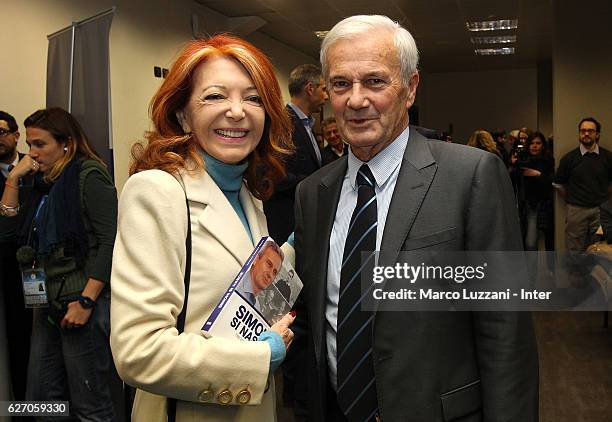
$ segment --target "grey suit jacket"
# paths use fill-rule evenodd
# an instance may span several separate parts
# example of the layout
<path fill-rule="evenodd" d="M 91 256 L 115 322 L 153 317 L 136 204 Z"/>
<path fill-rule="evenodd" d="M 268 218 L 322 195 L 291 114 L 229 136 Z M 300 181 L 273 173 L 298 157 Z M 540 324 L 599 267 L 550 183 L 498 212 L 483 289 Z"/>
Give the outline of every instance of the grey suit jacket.
<path fill-rule="evenodd" d="M 380 414 L 384 421 L 535 421 L 538 417 L 538 359 L 530 313 L 508 312 L 387 312 L 378 310 L 373 325 L 373 356 Z M 495 156 L 475 148 L 428 140 L 412 129 L 389 210 L 380 250 L 394 257 L 398 252 L 420 249 L 459 251 L 464 250 L 485 251 L 522 250 L 517 213 L 510 183 L 504 164 Z M 296 334 L 308 337 L 310 415 L 312 420 L 322 421 L 326 419 L 327 399 L 336 396 L 329 391 L 325 336 L 325 303 L 329 241 L 348 158 L 342 158 L 318 171 L 299 185 L 296 194 L 296 269 L 304 282 L 298 322 L 294 324 Z"/>

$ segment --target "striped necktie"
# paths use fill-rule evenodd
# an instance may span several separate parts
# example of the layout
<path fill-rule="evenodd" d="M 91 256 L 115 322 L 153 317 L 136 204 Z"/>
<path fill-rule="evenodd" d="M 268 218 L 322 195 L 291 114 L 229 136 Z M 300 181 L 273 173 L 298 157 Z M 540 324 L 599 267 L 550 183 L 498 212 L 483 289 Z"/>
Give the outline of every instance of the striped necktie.
<path fill-rule="evenodd" d="M 338 309 L 337 356 L 337 394 L 339 406 L 350 422 L 366 422 L 374 420 L 378 410 L 372 353 L 372 330 L 373 316 L 372 312 L 361 310 L 361 301 L 369 291 L 361 292 L 361 273 L 366 264 L 373 258 L 376 247 L 377 219 L 377 204 L 375 192 L 375 180 L 367 164 L 363 164 L 357 173 L 358 195 L 357 203 L 351 218 L 344 249 L 341 273 L 340 290 Z M 362 262 L 362 252 L 371 252 L 367 259 Z"/>

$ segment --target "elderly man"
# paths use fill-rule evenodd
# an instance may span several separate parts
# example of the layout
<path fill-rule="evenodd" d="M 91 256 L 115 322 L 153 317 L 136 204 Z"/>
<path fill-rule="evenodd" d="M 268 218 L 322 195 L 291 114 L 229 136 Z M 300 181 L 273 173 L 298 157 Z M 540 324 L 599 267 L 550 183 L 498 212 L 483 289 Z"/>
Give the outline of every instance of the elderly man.
<path fill-rule="evenodd" d="M 378 250 L 390 253 L 415 250 L 474 251 L 520 250 L 522 246 L 512 190 L 505 167 L 499 158 L 474 148 L 428 140 L 409 127 L 408 112 L 414 101 L 419 78 L 417 69 L 418 53 L 414 40 L 408 31 L 384 16 L 352 16 L 335 25 L 324 40 L 320 55 L 332 106 L 342 138 L 351 146 L 348 156 L 331 163 L 299 185 L 296 192 L 296 269 L 304 283 L 304 303 L 297 313 L 301 321 L 295 332 L 308 337 L 309 419 L 319 421 L 405 421 L 426 422 L 451 420 L 472 421 L 535 421 L 538 417 L 538 358 L 530 313 L 492 312 L 374 312 L 362 310 L 360 303 L 365 295 L 360 286 L 361 252 Z"/>

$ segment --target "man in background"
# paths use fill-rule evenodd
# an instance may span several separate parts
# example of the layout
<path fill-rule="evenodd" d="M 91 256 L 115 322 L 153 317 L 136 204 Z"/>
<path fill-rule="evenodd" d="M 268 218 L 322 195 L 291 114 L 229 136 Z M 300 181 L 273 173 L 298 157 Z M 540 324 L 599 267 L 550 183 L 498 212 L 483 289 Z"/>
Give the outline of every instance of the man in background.
<path fill-rule="evenodd" d="M 322 125 L 323 135 L 324 140 L 327 144 L 322 151 L 323 166 L 324 165 L 328 164 L 343 156 L 347 153 L 347 149 L 339 134 L 335 117 L 332 117 L 325 119 Z"/>
<path fill-rule="evenodd" d="M 32 322 L 32 309 L 25 309 L 20 270 L 16 259 L 17 241 L 18 233 L 21 226 L 22 216 L 26 213 L 24 208 L 31 192 L 32 177 L 27 177 L 20 180 L 19 195 L 20 213 L 15 217 L 4 217 L 0 215 L 0 277 L 4 298 L 5 318 L 7 329 L 7 339 L 13 396 L 15 400 L 25 400 L 25 394 Z M 12 169 L 24 155 L 17 152 L 17 145 L 20 135 L 17 124 L 13 116 L 6 112 L 0 110 L 0 198 L 6 189 L 13 188 L 6 184 L 8 175 Z"/>
<path fill-rule="evenodd" d="M 295 146 L 295 154 L 286 161 L 286 178 L 278 184 L 272 197 L 264 203 L 264 210 L 267 218 L 269 234 L 277 244 L 282 245 L 293 231 L 295 223 L 294 216 L 294 197 L 297 184 L 322 166 L 321 152 L 312 129 L 315 122 L 313 114 L 319 111 L 328 98 L 325 84 L 318 66 L 310 64 L 302 64 L 291 71 L 289 78 L 289 92 L 292 100 L 287 106 L 287 111 L 293 122 L 293 135 L 292 139 Z"/>
<path fill-rule="evenodd" d="M 580 255 L 584 253 L 589 245 L 596 241 L 596 232 L 600 224 L 600 214 L 599 207 L 609 198 L 609 187 L 612 180 L 612 153 L 599 145 L 601 125 L 597 120 L 591 117 L 586 117 L 581 120 L 578 126 L 578 135 L 579 146 L 565 154 L 561 159 L 554 180 L 555 185 L 567 204 L 566 214 L 565 241 L 567 251 L 571 254 L 569 271 L 570 281 L 574 287 L 581 287 L 586 280 L 584 276 L 585 270 L 581 265 Z"/>

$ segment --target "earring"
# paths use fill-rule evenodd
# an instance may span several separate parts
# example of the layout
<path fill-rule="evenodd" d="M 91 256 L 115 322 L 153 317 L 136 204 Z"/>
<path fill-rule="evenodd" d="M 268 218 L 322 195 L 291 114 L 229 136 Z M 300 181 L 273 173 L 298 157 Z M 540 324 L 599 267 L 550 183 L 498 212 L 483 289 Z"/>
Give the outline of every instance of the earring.
<path fill-rule="evenodd" d="M 67 147 L 65 147 L 63 148 L 64 152 L 67 152 L 68 148 L 67 150 Z"/>

